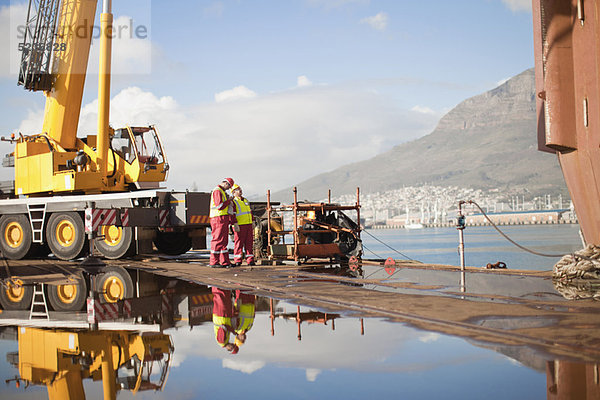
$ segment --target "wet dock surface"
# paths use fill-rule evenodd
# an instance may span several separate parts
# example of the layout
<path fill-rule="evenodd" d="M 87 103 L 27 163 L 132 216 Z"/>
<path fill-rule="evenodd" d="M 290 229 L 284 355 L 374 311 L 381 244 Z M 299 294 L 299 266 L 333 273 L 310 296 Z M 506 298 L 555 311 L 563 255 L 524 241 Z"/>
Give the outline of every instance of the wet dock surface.
<path fill-rule="evenodd" d="M 378 262 L 366 262 L 354 270 L 346 266 L 324 264 L 243 266 L 226 269 L 209 267 L 204 253 L 191 252 L 181 257 L 153 257 L 137 260 L 106 261 L 111 264 L 195 283 L 232 289 L 249 290 L 256 294 L 346 315 L 384 318 L 409 324 L 420 329 L 468 338 L 475 341 L 532 347 L 538 351 L 552 356 L 587 361 L 600 360 L 600 303 L 593 300 L 569 301 L 560 294 L 552 281 L 550 272 L 501 270 L 488 270 L 468 267 L 463 276 L 457 267 L 397 261 L 395 267 L 386 269 Z M 32 272 L 56 265 L 65 270 L 77 265 L 44 259 L 38 263 L 21 261 L 10 263 L 13 271 L 22 263 L 29 263 Z"/>
<path fill-rule="evenodd" d="M 131 300 L 130 307 L 139 310 L 127 316 L 121 314 L 99 324 L 100 332 L 118 331 L 166 333 L 173 343 L 174 352 L 170 383 L 161 389 L 172 398 L 218 396 L 220 391 L 207 382 L 224 378 L 244 381 L 251 376 L 257 381 L 247 384 L 252 394 L 260 395 L 262 386 L 273 384 L 273 376 L 286 376 L 291 381 L 290 387 L 278 386 L 274 393 L 291 398 L 305 398 L 299 393 L 313 393 L 314 397 L 335 396 L 346 392 L 351 399 L 370 390 L 365 384 L 377 385 L 380 392 L 392 394 L 407 389 L 410 398 L 444 397 L 451 398 L 535 398 L 571 388 L 576 375 L 587 396 L 573 395 L 564 398 L 593 398 L 600 393 L 600 387 L 585 377 L 597 371 L 600 358 L 600 302 L 592 300 L 568 300 L 552 280 L 550 272 L 534 271 L 467 269 L 463 274 L 458 267 L 404 261 L 385 267 L 381 261 L 367 261 L 356 266 L 324 263 L 246 266 L 225 269 L 209 267 L 206 252 L 190 252 L 180 257 L 152 257 L 105 262 L 109 266 L 122 266 L 131 273 L 158 277 L 170 283 L 156 295 Z M 255 297 L 256 317 L 246 342 L 234 356 L 217 345 L 213 331 L 216 289 L 230 294 L 232 299 L 240 293 Z M 50 322 L 29 321 L 26 311 L 3 311 L 0 315 L 0 332 L 4 339 L 16 337 L 16 327 L 44 327 L 83 333 L 87 324 L 85 312 L 50 312 Z M 46 260 L 10 261 L 3 274 L 18 275 L 25 284 L 35 282 L 62 283 L 79 270 L 79 263 Z M 436 375 L 441 369 L 454 380 L 442 390 L 412 380 L 448 381 L 446 377 Z M 202 386 L 191 384 L 196 392 L 188 392 L 181 387 L 196 379 L 192 371 L 203 371 Z M 287 371 L 303 370 L 302 378 L 289 378 Z M 508 388 L 497 376 L 509 377 L 511 384 Z M 120 397 L 130 398 L 131 392 L 121 391 Z M 314 385 L 323 392 L 315 392 L 306 384 Z M 3 390 L 1 394 L 14 395 L 13 390 Z M 382 377 L 388 377 L 386 383 L 378 383 Z M 100 386 L 92 390 L 99 395 Z"/>

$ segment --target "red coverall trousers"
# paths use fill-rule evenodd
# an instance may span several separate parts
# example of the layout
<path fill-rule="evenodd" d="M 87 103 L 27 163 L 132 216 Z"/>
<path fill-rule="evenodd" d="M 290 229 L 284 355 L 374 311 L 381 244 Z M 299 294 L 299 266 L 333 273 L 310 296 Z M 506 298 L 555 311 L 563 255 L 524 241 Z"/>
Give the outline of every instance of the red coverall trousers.
<path fill-rule="evenodd" d="M 212 239 L 211 244 L 210 265 L 218 265 L 216 264 L 226 265 L 230 264 L 229 256 L 227 248 L 228 242 L 228 233 L 230 218 L 229 214 L 222 216 L 217 216 L 210 219 Z"/>
<path fill-rule="evenodd" d="M 253 231 L 252 224 L 246 224 L 242 225 L 239 225 L 240 229 L 240 232 L 234 232 L 234 262 L 238 263 L 242 261 L 244 249 L 245 250 L 247 263 L 250 263 L 254 261 L 253 248 Z"/>
<path fill-rule="evenodd" d="M 229 343 L 230 333 L 235 333 L 233 317 L 234 317 L 234 311 L 231 297 L 232 291 L 212 287 L 213 301 L 213 321 L 216 341 L 222 346 L 224 346 Z"/>

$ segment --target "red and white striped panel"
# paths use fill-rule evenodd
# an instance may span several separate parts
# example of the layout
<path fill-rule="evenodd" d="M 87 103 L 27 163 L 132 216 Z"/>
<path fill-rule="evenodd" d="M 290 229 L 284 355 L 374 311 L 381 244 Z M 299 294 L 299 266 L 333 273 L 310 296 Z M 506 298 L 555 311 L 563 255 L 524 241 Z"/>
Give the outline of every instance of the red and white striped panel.
<path fill-rule="evenodd" d="M 119 307 L 117 303 L 105 303 L 95 302 L 95 310 L 98 322 L 99 321 L 114 320 L 119 318 Z"/>
<path fill-rule="evenodd" d="M 125 226 L 123 227 L 129 226 L 129 209 L 125 209 L 121 211 L 121 226 Z"/>
<path fill-rule="evenodd" d="M 115 225 L 117 222 L 117 214 L 119 210 L 115 209 L 89 209 L 89 208 L 85 210 L 85 231 L 89 233 L 91 231 L 96 232 L 100 226 L 105 225 Z"/>
<path fill-rule="evenodd" d="M 169 210 L 159 210 L 159 226 L 161 227 L 165 227 L 170 224 L 168 224 Z"/>
<path fill-rule="evenodd" d="M 126 317 L 131 317 L 132 315 L 132 309 L 131 300 L 129 300 L 127 299 L 123 301 L 123 316 Z"/>

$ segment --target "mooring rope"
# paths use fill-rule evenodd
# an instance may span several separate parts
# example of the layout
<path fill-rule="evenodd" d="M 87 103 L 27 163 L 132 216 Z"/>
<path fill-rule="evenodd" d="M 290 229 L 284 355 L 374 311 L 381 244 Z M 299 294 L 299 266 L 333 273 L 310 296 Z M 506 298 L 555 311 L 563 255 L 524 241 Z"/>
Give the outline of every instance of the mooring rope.
<path fill-rule="evenodd" d="M 600 279 L 600 247 L 592 245 L 588 245 L 586 248 L 578 251 L 573 254 L 564 255 L 559 262 L 556 263 L 553 270 L 553 277 L 556 279 L 568 280 L 579 279 Z"/>

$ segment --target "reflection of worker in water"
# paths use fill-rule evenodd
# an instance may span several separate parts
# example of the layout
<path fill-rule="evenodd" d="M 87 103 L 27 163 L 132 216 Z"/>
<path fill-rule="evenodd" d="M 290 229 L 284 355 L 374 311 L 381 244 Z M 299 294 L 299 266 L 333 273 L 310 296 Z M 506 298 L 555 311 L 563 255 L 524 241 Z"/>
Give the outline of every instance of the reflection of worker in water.
<path fill-rule="evenodd" d="M 230 266 L 229 256 L 227 247 L 228 243 L 228 232 L 230 220 L 229 209 L 232 199 L 226 192 L 234 183 L 233 178 L 225 178 L 222 183 L 213 190 L 211 196 L 210 215 L 211 231 L 212 237 L 211 244 L 210 267 Z"/>
<path fill-rule="evenodd" d="M 233 201 L 235 208 L 235 215 L 237 228 L 234 224 L 234 263 L 239 266 L 242 262 L 244 250 L 246 254 L 246 262 L 250 265 L 254 265 L 253 242 L 252 214 L 248 199 L 243 197 L 242 188 L 238 185 L 234 183 L 232 190 L 234 196 Z"/>
<path fill-rule="evenodd" d="M 232 294 L 231 290 L 225 290 L 214 287 L 212 287 L 213 299 L 213 319 L 215 338 L 218 344 L 233 354 L 237 353 L 239 349 L 238 345 L 230 342 L 231 333 L 237 334 L 234 326 L 237 326 L 237 322 L 234 316 L 234 310 L 232 302 Z"/>
<path fill-rule="evenodd" d="M 246 342 L 246 333 L 252 328 L 255 317 L 255 310 L 256 296 L 237 290 L 236 293 L 236 299 L 235 306 L 238 316 L 238 323 L 236 332 L 235 345 L 239 347 Z"/>

